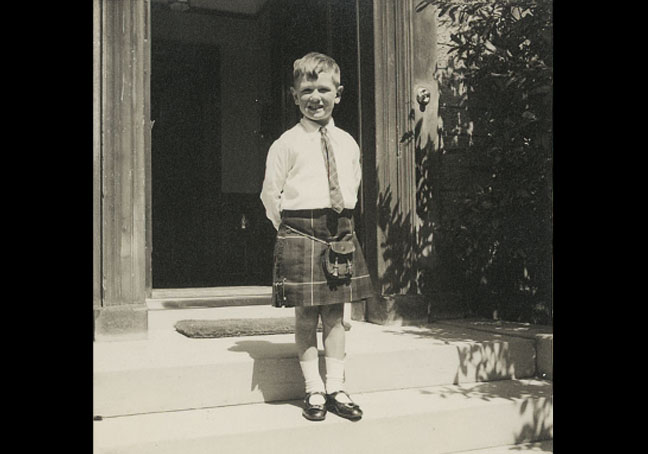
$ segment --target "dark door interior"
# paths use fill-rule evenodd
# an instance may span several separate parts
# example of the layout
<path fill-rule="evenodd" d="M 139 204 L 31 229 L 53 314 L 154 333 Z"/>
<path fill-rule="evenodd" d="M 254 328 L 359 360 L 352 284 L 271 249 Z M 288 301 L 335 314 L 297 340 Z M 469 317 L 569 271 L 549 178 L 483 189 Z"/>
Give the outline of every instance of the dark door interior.
<path fill-rule="evenodd" d="M 192 27 L 188 39 L 153 34 L 151 58 L 151 116 L 154 123 L 152 134 L 152 268 L 153 288 L 180 288 L 240 285 L 270 285 L 275 230 L 267 219 L 257 191 L 238 190 L 240 179 L 249 179 L 247 187 L 260 188 L 263 173 L 245 174 L 240 171 L 253 164 L 262 169 L 269 144 L 299 120 L 299 113 L 290 96 L 292 62 L 310 51 L 320 51 L 335 57 L 342 69 L 343 97 L 334 114 L 336 123 L 358 139 L 359 133 L 355 2 L 346 0 L 269 0 L 261 11 L 250 17 L 236 17 L 214 10 L 178 12 L 161 7 L 152 8 L 152 32 L 158 23 L 173 29 Z M 253 102 L 245 101 L 245 93 L 231 93 L 231 74 L 228 69 L 233 62 L 222 45 L 206 42 L 217 26 L 209 27 L 211 17 L 219 25 L 231 20 L 255 30 L 268 52 L 267 67 L 260 67 L 253 61 L 243 66 L 249 72 L 233 76 L 257 80 L 262 87 Z M 238 118 L 258 124 L 254 131 L 259 137 L 257 154 L 239 152 L 230 145 L 223 146 L 224 137 L 239 123 Z M 239 100 L 250 107 L 236 105 L 225 98 Z M 204 42 L 196 43 L 201 35 L 205 35 Z"/>

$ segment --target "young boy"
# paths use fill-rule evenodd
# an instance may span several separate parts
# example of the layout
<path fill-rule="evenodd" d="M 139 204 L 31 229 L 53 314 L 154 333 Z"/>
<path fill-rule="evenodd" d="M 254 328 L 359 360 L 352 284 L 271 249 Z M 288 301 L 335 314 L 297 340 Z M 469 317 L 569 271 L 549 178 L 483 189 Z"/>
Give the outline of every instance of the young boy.
<path fill-rule="evenodd" d="M 272 144 L 267 156 L 265 177 L 260 197 L 265 207 L 267 216 L 278 231 L 274 251 L 273 284 L 273 304 L 278 307 L 295 307 L 296 332 L 295 337 L 300 365 L 305 380 L 304 417 L 316 421 L 323 420 L 328 410 L 348 419 L 359 420 L 363 412 L 344 390 L 345 333 L 343 322 L 344 303 L 358 302 L 372 295 L 373 289 L 363 254 L 355 234 L 352 214 L 356 204 L 361 175 L 359 146 L 350 134 L 336 127 L 332 117 L 333 108 L 341 101 L 340 68 L 333 59 L 323 54 L 312 52 L 294 62 L 292 96 L 302 115 L 301 120 Z M 326 384 L 320 376 L 316 332 L 320 316 L 322 321 L 326 374 Z"/>

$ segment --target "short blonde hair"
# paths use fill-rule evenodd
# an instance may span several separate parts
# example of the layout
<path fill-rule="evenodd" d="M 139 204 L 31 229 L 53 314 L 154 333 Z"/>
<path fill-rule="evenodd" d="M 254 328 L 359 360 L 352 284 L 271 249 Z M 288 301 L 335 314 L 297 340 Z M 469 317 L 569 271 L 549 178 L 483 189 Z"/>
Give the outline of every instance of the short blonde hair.
<path fill-rule="evenodd" d="M 305 77 L 309 80 L 313 80 L 317 79 L 319 73 L 331 71 L 333 75 L 333 82 L 337 88 L 340 84 L 340 68 L 334 59 L 324 54 L 316 52 L 310 52 L 301 58 L 296 60 L 293 65 L 293 85 L 296 85 L 301 78 Z"/>

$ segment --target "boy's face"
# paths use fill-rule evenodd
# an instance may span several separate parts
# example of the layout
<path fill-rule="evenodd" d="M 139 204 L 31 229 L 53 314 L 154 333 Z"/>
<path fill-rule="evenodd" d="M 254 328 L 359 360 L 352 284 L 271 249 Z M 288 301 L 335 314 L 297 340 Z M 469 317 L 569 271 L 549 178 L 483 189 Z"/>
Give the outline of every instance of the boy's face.
<path fill-rule="evenodd" d="M 298 105 L 301 112 L 305 117 L 322 125 L 326 125 L 331 118 L 334 106 L 340 102 L 343 86 L 336 87 L 333 78 L 333 72 L 319 72 L 317 80 L 310 80 L 303 76 L 299 80 L 291 90 L 296 105 Z"/>

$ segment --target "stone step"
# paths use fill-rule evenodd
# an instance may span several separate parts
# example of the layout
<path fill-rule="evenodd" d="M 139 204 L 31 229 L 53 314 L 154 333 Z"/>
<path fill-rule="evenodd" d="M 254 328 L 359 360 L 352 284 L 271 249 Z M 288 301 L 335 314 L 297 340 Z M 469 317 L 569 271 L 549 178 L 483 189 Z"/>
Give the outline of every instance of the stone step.
<path fill-rule="evenodd" d="M 294 320 L 294 308 L 278 308 L 268 304 L 258 305 L 249 305 L 214 307 L 179 307 L 172 309 L 164 307 L 159 307 L 149 302 L 148 321 L 149 338 L 167 337 L 174 332 L 174 326 L 177 321 L 189 319 L 200 320 L 245 319 L 265 319 L 288 318 Z M 345 311 L 344 318 L 347 322 L 351 322 L 351 309 Z"/>
<path fill-rule="evenodd" d="M 180 309 L 210 308 L 235 306 L 263 305 L 268 307 L 271 303 L 272 286 L 244 286 L 238 287 L 194 288 L 184 289 L 153 289 L 151 296 L 146 302 L 149 310 L 171 309 L 175 310 Z"/>
<path fill-rule="evenodd" d="M 456 454 L 523 454 L 546 453 L 553 453 L 553 440 L 546 440 L 540 442 L 519 444 L 495 447 L 475 450 L 465 451 Z"/>
<path fill-rule="evenodd" d="M 303 379 L 297 359 L 293 335 L 275 335 L 212 339 L 190 339 L 172 330 L 173 319 L 170 312 L 177 318 L 194 318 L 215 316 L 206 312 L 200 315 L 197 309 L 185 314 L 180 311 L 151 312 L 151 318 L 159 317 L 149 326 L 149 339 L 114 342 L 94 342 L 94 415 L 106 417 L 110 416 L 184 410 L 295 399 L 303 397 Z M 435 323 L 418 326 L 384 326 L 354 321 L 347 335 L 346 385 L 351 394 L 419 387 L 536 377 L 536 343 L 534 338 L 471 329 L 465 326 Z M 244 308 L 218 308 L 220 316 L 231 319 L 233 314 L 245 315 Z M 285 309 L 257 307 L 257 314 Z M 324 373 L 324 352 L 320 350 L 320 365 Z M 318 339 L 320 349 L 322 345 L 320 333 Z"/>
<path fill-rule="evenodd" d="M 94 454 L 202 454 L 219 452 L 240 454 L 273 452 L 282 453 L 336 454 L 425 453 L 434 454 L 455 453 L 488 448 L 484 453 L 523 452 L 538 452 L 546 444 L 524 445 L 527 443 L 553 439 L 553 403 L 551 382 L 540 380 L 505 380 L 491 382 L 436 386 L 353 394 L 355 401 L 363 408 L 364 416 L 361 421 L 351 422 L 329 413 L 323 422 L 310 422 L 301 417 L 301 402 L 297 400 L 271 403 L 262 403 L 104 418 L 93 423 Z"/>

